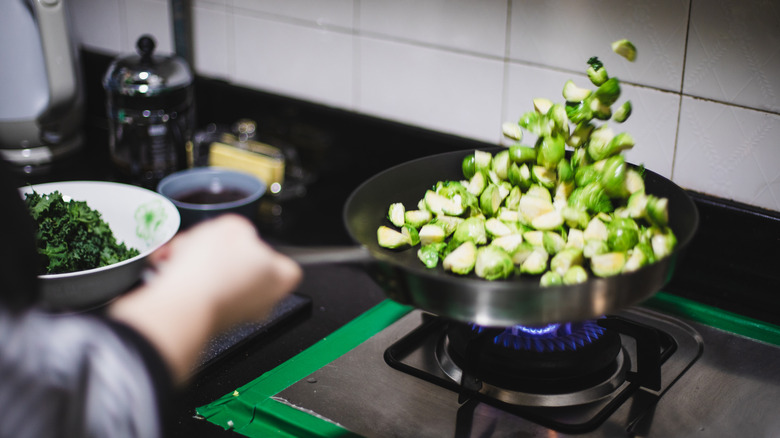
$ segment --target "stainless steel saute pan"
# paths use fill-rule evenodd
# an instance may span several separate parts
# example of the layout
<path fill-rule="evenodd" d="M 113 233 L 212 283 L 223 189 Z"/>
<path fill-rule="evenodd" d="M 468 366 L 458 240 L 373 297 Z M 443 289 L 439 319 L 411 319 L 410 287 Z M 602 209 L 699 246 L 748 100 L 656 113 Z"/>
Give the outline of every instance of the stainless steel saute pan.
<path fill-rule="evenodd" d="M 440 180 L 463 180 L 461 165 L 463 158 L 474 150 L 465 150 L 435 155 L 415 160 L 393 167 L 374 176 L 357 188 L 348 199 L 343 211 L 346 229 L 359 246 L 347 248 L 279 248 L 302 264 L 366 261 L 369 272 L 391 299 L 445 317 L 487 326 L 532 325 L 595 318 L 641 302 L 660 290 L 671 277 L 679 256 L 694 236 L 699 218 L 696 206 L 684 190 L 669 180 L 651 171 L 645 170 L 646 193 L 669 199 L 669 222 L 678 240 L 675 251 L 669 256 L 634 272 L 606 278 L 591 277 L 586 283 L 549 287 L 539 287 L 539 276 L 518 276 L 505 280 L 487 281 L 473 275 L 461 276 L 446 272 L 442 268 L 428 269 L 417 258 L 417 247 L 401 250 L 390 250 L 378 246 L 376 230 L 380 225 L 388 223 L 387 216 L 389 204 L 402 201 L 408 208 L 414 208 L 427 190 Z"/>

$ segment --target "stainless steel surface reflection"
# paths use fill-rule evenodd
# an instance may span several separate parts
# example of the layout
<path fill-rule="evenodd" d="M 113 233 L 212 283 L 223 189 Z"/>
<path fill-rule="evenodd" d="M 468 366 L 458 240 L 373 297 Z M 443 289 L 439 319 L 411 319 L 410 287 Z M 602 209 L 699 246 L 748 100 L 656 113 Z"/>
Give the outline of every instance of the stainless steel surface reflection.
<path fill-rule="evenodd" d="M 488 436 L 493 437 L 576 436 L 599 437 L 630 436 L 666 437 L 715 436 L 777 436 L 780 432 L 777 402 L 780 398 L 780 349 L 775 347 L 695 323 L 683 323 L 661 314 L 634 307 L 619 314 L 669 332 L 678 344 L 677 351 L 663 364 L 661 391 L 652 391 L 642 388 L 631 396 L 596 429 L 582 434 L 561 433 L 485 403 L 459 405 L 457 393 L 391 368 L 383 359 L 384 350 L 420 324 L 420 311 L 412 312 L 345 355 L 277 394 L 276 399 L 335 422 L 358 434 L 369 437 L 407 437 Z M 422 367 L 438 368 L 434 354 L 413 354 L 407 359 Z M 630 352 L 633 347 L 629 343 L 623 347 Z M 592 409 L 585 406 L 576 409 Z"/>

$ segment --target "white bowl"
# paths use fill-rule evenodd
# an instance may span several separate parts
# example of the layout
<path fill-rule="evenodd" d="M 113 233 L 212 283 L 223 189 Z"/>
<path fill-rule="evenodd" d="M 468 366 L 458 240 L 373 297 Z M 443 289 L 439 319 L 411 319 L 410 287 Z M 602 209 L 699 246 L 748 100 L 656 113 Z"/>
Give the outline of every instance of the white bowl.
<path fill-rule="evenodd" d="M 180 217 L 178 210 L 168 199 L 153 191 L 130 185 L 98 181 L 68 181 L 27 186 L 19 189 L 21 196 L 34 191 L 44 195 L 58 190 L 67 199 L 87 202 L 88 207 L 101 213 L 102 219 L 108 224 L 117 240 L 140 251 L 138 256 L 107 266 L 87 270 L 58 274 L 38 275 L 41 290 L 41 303 L 43 307 L 54 311 L 83 310 L 104 304 L 140 282 L 145 265 L 145 260 L 148 255 L 170 240 L 179 231 Z"/>

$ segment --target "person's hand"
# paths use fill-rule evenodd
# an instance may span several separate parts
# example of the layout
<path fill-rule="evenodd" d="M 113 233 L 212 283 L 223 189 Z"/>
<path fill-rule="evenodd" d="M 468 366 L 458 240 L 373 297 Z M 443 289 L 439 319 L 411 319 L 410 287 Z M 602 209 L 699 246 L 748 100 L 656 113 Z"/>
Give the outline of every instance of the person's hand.
<path fill-rule="evenodd" d="M 259 238 L 252 224 L 241 216 L 227 215 L 211 221 L 207 221 L 176 236 L 173 240 L 149 257 L 149 261 L 157 272 L 149 286 L 162 289 L 160 293 L 180 295 L 182 299 L 212 301 L 218 313 L 218 330 L 249 320 L 256 320 L 267 315 L 281 298 L 296 286 L 301 276 L 301 269 L 292 260 L 276 252 Z"/>
<path fill-rule="evenodd" d="M 143 286 L 115 301 L 108 312 L 111 316 L 130 325 L 148 338 L 168 363 L 176 379 L 182 381 L 188 375 L 204 344 L 210 337 L 238 323 L 260 319 L 267 315 L 278 301 L 297 286 L 302 274 L 299 266 L 287 257 L 276 252 L 259 238 L 253 225 L 241 216 L 226 215 L 200 224 L 181 233 L 149 257 L 149 262 L 156 272 Z"/>

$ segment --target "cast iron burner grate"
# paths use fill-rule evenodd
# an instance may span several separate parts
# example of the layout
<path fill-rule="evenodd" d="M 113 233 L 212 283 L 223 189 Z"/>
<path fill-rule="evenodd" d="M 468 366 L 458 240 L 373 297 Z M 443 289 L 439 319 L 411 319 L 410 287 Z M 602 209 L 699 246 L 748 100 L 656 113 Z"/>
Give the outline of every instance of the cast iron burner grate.
<path fill-rule="evenodd" d="M 471 414 L 479 402 L 485 403 L 552 429 L 567 433 L 582 433 L 592 431 L 600 425 L 627 399 L 642 387 L 652 390 L 659 390 L 661 386 L 660 366 L 677 348 L 673 338 L 660 330 L 616 316 L 608 316 L 592 322 L 602 329 L 588 342 L 584 342 L 576 348 L 596 358 L 595 362 L 580 369 L 575 366 L 581 359 L 563 360 L 564 364 L 560 365 L 560 357 L 572 352 L 568 349 L 552 351 L 507 348 L 502 342 L 494 343 L 505 329 L 479 328 L 425 314 L 422 324 L 387 349 L 384 354 L 385 360 L 391 367 L 450 390 L 458 394 L 461 407 L 458 413 L 458 429 L 470 429 Z M 434 352 L 439 369 L 410 366 L 404 359 L 414 354 L 429 354 L 430 345 L 435 345 Z M 511 370 L 514 365 L 526 366 L 527 357 L 539 356 L 542 363 L 530 378 L 518 378 L 518 373 Z M 567 376 L 573 367 L 581 374 L 590 375 L 590 380 Z M 565 383 L 549 392 L 549 382 Z M 598 389 L 599 381 L 608 381 L 607 386 Z M 507 356 L 513 363 L 502 369 Z M 496 372 L 495 363 L 500 365 Z"/>
<path fill-rule="evenodd" d="M 540 328 L 517 326 L 506 328 L 488 328 L 456 322 L 449 322 L 436 352 L 437 360 L 441 368 L 449 377 L 465 386 L 479 382 L 483 386 L 474 389 L 511 404 L 538 406 L 558 406 L 588 403 L 609 395 L 624 382 L 631 361 L 622 352 L 620 335 L 614 331 L 608 331 L 594 320 L 574 323 L 563 323 Z"/>

